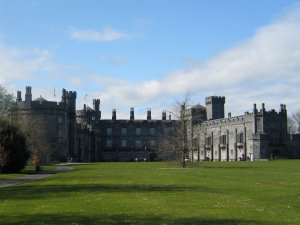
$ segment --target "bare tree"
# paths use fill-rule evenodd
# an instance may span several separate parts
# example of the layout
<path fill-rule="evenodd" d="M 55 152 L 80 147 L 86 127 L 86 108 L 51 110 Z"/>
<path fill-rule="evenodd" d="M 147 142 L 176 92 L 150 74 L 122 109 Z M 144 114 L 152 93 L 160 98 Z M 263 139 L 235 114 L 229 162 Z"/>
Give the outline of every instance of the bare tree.
<path fill-rule="evenodd" d="M 292 133 L 300 133 L 300 109 L 299 111 L 293 114 L 292 117 L 288 117 L 288 124 L 289 132 Z"/>
<path fill-rule="evenodd" d="M 9 119 L 11 116 L 14 106 L 14 99 L 13 95 L 8 93 L 6 89 L 0 85 L 0 118 L 5 119 Z"/>
<path fill-rule="evenodd" d="M 293 117 L 288 116 L 287 120 L 288 132 L 290 134 L 296 134 L 297 132 L 297 126 L 295 121 Z"/>
<path fill-rule="evenodd" d="M 189 114 L 187 109 L 190 107 L 190 103 L 191 99 L 188 92 L 181 101 L 177 100 L 174 102 L 171 108 L 170 113 L 174 119 L 174 123 L 172 125 L 172 129 L 169 134 L 165 134 L 161 136 L 161 140 L 159 142 L 160 154 L 164 154 L 173 155 L 173 157 L 180 157 L 181 162 L 183 169 L 186 165 L 186 160 L 189 156 L 189 143 L 188 139 L 189 119 Z"/>

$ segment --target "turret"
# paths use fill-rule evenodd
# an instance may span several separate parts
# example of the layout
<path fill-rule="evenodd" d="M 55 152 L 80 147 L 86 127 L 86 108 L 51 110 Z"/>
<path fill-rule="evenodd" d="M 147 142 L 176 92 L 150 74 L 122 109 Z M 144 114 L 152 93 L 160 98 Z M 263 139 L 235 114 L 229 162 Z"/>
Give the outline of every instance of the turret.
<path fill-rule="evenodd" d="M 27 102 L 31 102 L 32 101 L 32 97 L 31 88 L 30 86 L 26 86 L 25 101 Z"/>
<path fill-rule="evenodd" d="M 101 111 L 100 110 L 100 99 L 93 99 L 93 109 L 97 112 Z"/>
<path fill-rule="evenodd" d="M 225 97 L 211 96 L 206 98 L 206 109 L 207 119 L 210 120 L 225 118 L 224 117 L 225 112 L 224 107 L 225 101 Z"/>
<path fill-rule="evenodd" d="M 77 93 L 74 91 L 66 91 L 65 94 L 66 98 L 65 96 L 67 107 L 68 105 L 68 109 L 75 114 L 76 106 L 76 101 Z M 63 95 L 64 93 L 64 88 L 63 90 Z"/>
<path fill-rule="evenodd" d="M 66 93 L 67 93 L 65 89 L 62 89 L 62 103 L 66 103 Z"/>
<path fill-rule="evenodd" d="M 22 100 L 21 93 L 21 91 L 17 91 L 17 97 L 16 101 L 19 102 L 23 101 Z"/>

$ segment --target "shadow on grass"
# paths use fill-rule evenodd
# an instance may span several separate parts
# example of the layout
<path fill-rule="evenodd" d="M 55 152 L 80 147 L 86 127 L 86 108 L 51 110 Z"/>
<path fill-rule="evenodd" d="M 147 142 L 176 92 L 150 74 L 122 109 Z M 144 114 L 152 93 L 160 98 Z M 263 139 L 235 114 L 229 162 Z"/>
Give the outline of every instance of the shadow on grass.
<path fill-rule="evenodd" d="M 199 225 L 203 224 L 210 225 L 221 225 L 256 224 L 258 225 L 263 224 L 275 224 L 268 222 L 264 221 L 264 223 L 256 220 L 238 219 L 216 219 L 196 217 L 178 218 L 171 218 L 167 215 L 154 216 L 144 215 L 139 215 L 133 216 L 132 214 L 128 215 L 124 214 L 99 214 L 91 216 L 86 216 L 81 213 L 73 213 L 71 214 L 66 213 L 62 214 L 42 214 L 28 215 L 16 216 L 12 219 L 3 217 L 0 219 L 0 223 L 3 222 L 8 225 L 17 224 L 28 224 L 32 225 L 39 224 L 52 224 L 60 225 L 58 224 L 83 225 L 106 224 L 138 224 L 157 225 L 161 224 L 194 225 Z"/>
<path fill-rule="evenodd" d="M 109 184 L 86 184 L 52 185 L 44 185 L 28 184 L 22 185 L 14 186 L 0 190 L 0 200 L 9 200 L 14 199 L 21 200 L 44 199 L 53 198 L 53 195 L 66 195 L 79 192 L 84 193 L 110 193 L 123 192 L 128 193 L 135 192 L 176 192 L 193 191 L 197 191 L 211 193 L 220 193 L 220 189 L 215 189 L 212 187 L 201 187 L 197 186 L 193 187 L 189 186 L 189 187 L 169 185 L 164 186 L 144 185 L 129 185 L 119 184 L 115 185 Z"/>

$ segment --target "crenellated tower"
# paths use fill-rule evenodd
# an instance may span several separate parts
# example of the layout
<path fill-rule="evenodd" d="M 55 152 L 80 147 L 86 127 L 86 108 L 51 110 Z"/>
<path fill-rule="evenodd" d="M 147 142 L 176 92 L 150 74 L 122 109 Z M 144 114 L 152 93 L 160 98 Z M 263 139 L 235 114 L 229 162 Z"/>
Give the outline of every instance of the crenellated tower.
<path fill-rule="evenodd" d="M 217 96 L 211 96 L 206 98 L 206 106 L 207 120 L 211 120 L 224 118 L 225 111 L 224 108 L 225 101 L 225 97 Z"/>

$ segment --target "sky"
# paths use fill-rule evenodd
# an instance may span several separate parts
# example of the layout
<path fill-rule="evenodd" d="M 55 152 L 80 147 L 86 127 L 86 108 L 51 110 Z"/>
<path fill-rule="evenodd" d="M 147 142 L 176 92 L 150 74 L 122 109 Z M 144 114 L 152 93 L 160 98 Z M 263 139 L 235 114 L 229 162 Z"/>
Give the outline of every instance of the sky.
<path fill-rule="evenodd" d="M 192 103 L 205 105 L 205 96 L 226 96 L 225 112 L 237 116 L 252 110 L 255 102 L 261 109 L 261 103 L 265 103 L 267 110 L 279 110 L 281 103 L 286 104 L 289 115 L 300 110 L 300 2 L 291 0 L 122 0 L 71 0 L 0 0 L 0 84 L 16 95 L 16 91 L 20 90 L 24 100 L 25 86 L 32 86 L 33 99 L 41 96 L 50 101 L 60 101 L 62 88 L 77 92 L 77 109 L 82 109 L 84 103 L 92 108 L 92 99 L 101 99 L 102 118 L 110 119 L 112 109 L 117 109 L 117 118 L 128 119 L 130 107 L 135 107 L 135 118 L 146 119 L 147 109 L 151 108 L 153 118 L 160 119 L 162 110 L 170 110 L 174 101 L 183 99 L 186 93 L 191 93 Z"/>

